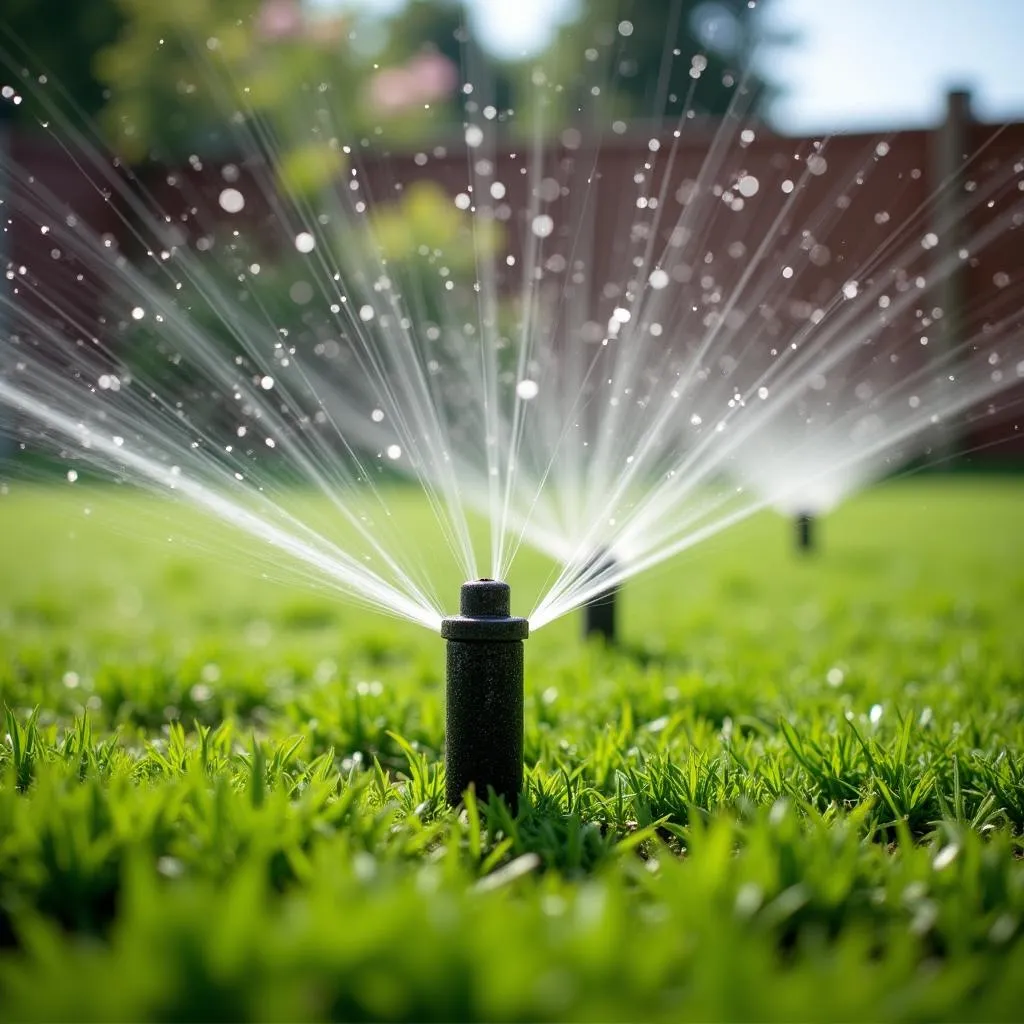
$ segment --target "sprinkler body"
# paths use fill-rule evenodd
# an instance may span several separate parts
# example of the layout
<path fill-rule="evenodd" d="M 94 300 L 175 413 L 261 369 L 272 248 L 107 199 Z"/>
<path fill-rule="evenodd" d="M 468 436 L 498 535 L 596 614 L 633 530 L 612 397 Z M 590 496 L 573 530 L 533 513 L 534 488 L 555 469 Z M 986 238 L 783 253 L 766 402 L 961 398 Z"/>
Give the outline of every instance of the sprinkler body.
<path fill-rule="evenodd" d="M 796 516 L 796 540 L 798 550 L 803 553 L 812 553 L 815 548 L 815 517 L 808 513 L 803 513 Z"/>
<path fill-rule="evenodd" d="M 583 606 L 583 635 L 585 639 L 599 635 L 608 645 L 616 642 L 617 599 L 620 587 L 615 583 L 597 595 Z M 615 564 L 609 556 L 600 556 L 592 563 L 600 571 L 608 570 Z"/>
<path fill-rule="evenodd" d="M 464 583 L 460 593 L 460 615 L 442 619 L 441 634 L 447 641 L 446 672 L 446 800 L 453 807 L 460 803 L 464 792 L 472 783 L 478 796 L 486 800 L 490 788 L 516 811 L 523 775 L 524 681 L 524 644 L 529 632 L 528 620 L 510 616 L 510 588 L 503 582 L 485 579 Z"/>

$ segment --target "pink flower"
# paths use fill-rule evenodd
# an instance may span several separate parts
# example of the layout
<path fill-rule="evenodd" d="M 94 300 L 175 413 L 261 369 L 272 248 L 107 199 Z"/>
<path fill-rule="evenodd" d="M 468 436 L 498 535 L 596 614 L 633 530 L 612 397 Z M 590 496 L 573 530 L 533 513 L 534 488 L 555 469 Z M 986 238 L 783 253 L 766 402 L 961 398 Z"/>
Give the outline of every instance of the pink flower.
<path fill-rule="evenodd" d="M 382 69 L 371 78 L 369 85 L 369 97 L 371 105 L 381 112 L 391 113 L 443 99 L 452 94 L 457 86 L 458 78 L 457 71 L 452 62 L 436 51 L 426 51 L 415 56 L 403 67 Z"/>
<path fill-rule="evenodd" d="M 257 15 L 257 29 L 260 35 L 269 39 L 279 39 L 297 36 L 303 31 L 304 21 L 301 0 L 265 0 Z"/>

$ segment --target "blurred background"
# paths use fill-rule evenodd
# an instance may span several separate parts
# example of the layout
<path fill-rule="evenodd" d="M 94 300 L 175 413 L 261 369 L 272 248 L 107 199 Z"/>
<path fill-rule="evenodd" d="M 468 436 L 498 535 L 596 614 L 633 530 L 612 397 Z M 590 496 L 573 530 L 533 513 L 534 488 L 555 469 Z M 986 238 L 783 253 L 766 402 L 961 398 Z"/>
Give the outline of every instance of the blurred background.
<path fill-rule="evenodd" d="M 758 102 L 760 113 L 778 129 L 792 133 L 920 127 L 942 118 L 945 93 L 952 88 L 970 90 L 977 115 L 984 120 L 1017 120 L 1024 114 L 1024 82 L 1018 72 L 1018 42 L 1024 32 L 1024 8 L 1013 0 L 932 3 L 927 0 L 863 0 L 855 5 L 807 0 L 543 0 L 297 0 L 192 0 L 172 7 L 135 0 L 52 1 L 10 0 L 3 7 L 10 55 L 49 69 L 83 113 L 100 117 L 127 154 L 136 156 L 158 141 L 167 145 L 165 114 L 185 97 L 196 96 L 195 111 L 206 87 L 173 74 L 185 66 L 184 40 L 205 40 L 226 50 L 240 68 L 271 42 L 294 53 L 293 73 L 315 60 L 334 87 L 360 83 L 345 96 L 352 117 L 394 114 L 429 104 L 434 117 L 461 119 L 452 103 L 467 41 L 473 40 L 495 69 L 495 91 L 520 107 L 528 99 L 517 83 L 537 59 L 553 61 L 566 82 L 587 48 L 576 43 L 603 36 L 624 20 L 634 27 L 622 40 L 613 72 L 615 98 L 624 112 L 657 117 L 658 78 L 672 47 L 685 55 L 705 54 L 712 72 L 726 66 L 753 71 L 766 87 Z M 256 102 L 269 106 L 287 101 L 283 69 Z M 697 104 L 710 113 L 721 113 L 728 98 L 705 87 Z M 690 62 L 678 62 L 671 76 L 685 78 Z M 52 33 L 53 24 L 68 26 L 67 31 Z"/>
<path fill-rule="evenodd" d="M 488 236 L 468 237 L 467 117 L 496 122 L 501 158 L 539 137 L 573 150 L 582 138 L 599 147 L 608 214 L 599 218 L 592 249 L 609 260 L 591 271 L 597 289 L 621 276 L 624 240 L 632 213 L 621 201 L 653 134 L 690 121 L 671 163 L 680 188 L 697 177 L 723 117 L 733 110 L 735 126 L 719 135 L 731 148 L 730 160 L 783 173 L 781 161 L 810 150 L 834 132 L 828 174 L 809 181 L 792 230 L 824 202 L 839 201 L 884 144 L 887 167 L 870 184 L 873 225 L 853 210 L 808 244 L 809 261 L 778 301 L 780 317 L 796 322 L 843 287 L 848 274 L 907 225 L 938 237 L 928 265 L 943 266 L 989 223 L 984 203 L 961 215 L 934 198 L 969 166 L 983 180 L 1007 174 L 1020 151 L 1024 116 L 1024 80 L 1018 70 L 1018 41 L 1024 37 L 1024 6 L 1011 0 L 823 3 L 812 0 L 422 0 L 197 0 L 165 5 L 143 0 L 8 0 L 4 7 L 0 55 L 9 72 L 0 108 L 10 125 L 6 145 L 24 180 L 42 183 L 99 234 L 114 233 L 131 254 L 107 195 L 80 170 L 109 148 L 121 172 L 203 252 L 218 227 L 241 224 L 245 242 L 283 270 L 280 293 L 266 301 L 296 313 L 287 258 L 269 254 L 268 208 L 253 199 L 252 176 L 261 163 L 297 209 L 357 167 L 370 185 L 368 226 L 382 253 L 405 281 L 416 280 L 429 316 L 444 296 L 435 268 L 419 265 L 414 250 L 444 251 L 456 270 L 472 271 L 473 253 L 521 252 L 526 193 L 511 185 Z M 979 257 L 965 261 L 933 288 L 934 305 L 948 313 L 935 332 L 970 336 L 1014 298 L 1022 267 L 1012 233 L 1008 230 Z M 79 285 L 95 268 L 50 261 L 51 241 L 16 215 L 3 235 L 4 255 L 14 267 L 46 265 L 50 306 L 74 304 L 78 325 L 107 324 L 116 313 L 102 281 L 88 292 Z M 762 195 L 709 236 L 708 249 L 743 254 L 745 241 L 763 237 L 785 197 Z M 954 439 L 957 450 L 1019 457 L 1024 439 L 985 424 Z M 201 217 L 188 217 L 198 194 L 208 201 Z M 129 320 L 117 328 L 125 338 L 140 327 Z M 357 251 L 352 230 L 342 249 Z M 230 207 L 248 194 L 246 210 Z"/>

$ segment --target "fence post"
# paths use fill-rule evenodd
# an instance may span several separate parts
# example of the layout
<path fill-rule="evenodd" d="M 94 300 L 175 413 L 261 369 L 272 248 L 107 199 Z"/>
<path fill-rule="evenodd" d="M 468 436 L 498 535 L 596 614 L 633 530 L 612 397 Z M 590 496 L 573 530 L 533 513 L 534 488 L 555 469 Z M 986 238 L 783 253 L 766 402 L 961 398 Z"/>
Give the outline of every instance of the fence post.
<path fill-rule="evenodd" d="M 947 93 L 944 120 L 933 133 L 929 156 L 928 183 L 930 192 L 935 198 L 932 215 L 932 229 L 938 240 L 933 252 L 933 264 L 938 271 L 938 280 L 932 294 L 943 315 L 932 327 L 929 333 L 933 340 L 936 361 L 947 359 L 964 340 L 966 287 L 965 262 L 960 259 L 959 252 L 969 234 L 963 198 L 963 167 L 969 155 L 972 117 L 970 91 L 955 88 Z M 938 461 L 945 461 L 955 455 L 960 438 L 952 424 L 945 423 L 940 426 L 934 453 Z M 952 370 L 957 364 L 955 355 L 948 364 Z"/>
<path fill-rule="evenodd" d="M 8 262 L 13 255 L 13 234 L 17 229 L 11 197 L 0 191 L 0 217 L 7 222 L 7 230 L 0 230 L 0 271 L 6 272 Z M 3 100 L 0 104 L 0 165 L 6 168 L 8 174 L 14 173 L 11 140 L 11 117 L 9 101 Z M 14 429 L 13 412 L 0 406 L 0 461 L 5 459 L 15 451 L 12 434 Z M 10 319 L 4 304 L 0 302 L 0 341 L 5 340 L 10 327 Z M 0 288 L 10 289 L 5 275 L 0 281 Z M 7 368 L 0 364 L 0 372 L 4 372 Z M 0 347 L 1 354 L 4 348 Z"/>

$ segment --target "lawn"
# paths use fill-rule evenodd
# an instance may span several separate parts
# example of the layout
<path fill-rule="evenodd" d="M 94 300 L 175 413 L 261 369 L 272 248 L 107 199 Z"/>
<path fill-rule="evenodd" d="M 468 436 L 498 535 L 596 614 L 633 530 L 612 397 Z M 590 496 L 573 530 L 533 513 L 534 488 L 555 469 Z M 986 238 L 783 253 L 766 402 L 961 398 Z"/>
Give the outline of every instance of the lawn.
<path fill-rule="evenodd" d="M 517 816 L 473 798 L 458 816 L 442 806 L 443 641 L 424 630 L 338 602 L 190 513 L 112 486 L 7 484 L 0 496 L 0 699 L 9 710 L 0 756 L 0 1019 L 417 1019 L 421 1020 L 1020 1019 L 1024 992 L 1024 480 L 932 477 L 886 484 L 825 519 L 815 558 L 794 553 L 792 523 L 761 515 L 624 587 L 621 650 L 582 644 L 575 615 L 544 628 L 527 642 L 526 798 Z M 389 494 L 407 543 L 434 558 L 439 546 L 424 508 L 410 491 Z M 515 612 L 540 592 L 550 566 L 525 554 L 512 577 Z M 438 565 L 439 591 L 457 603 L 458 573 Z"/>

